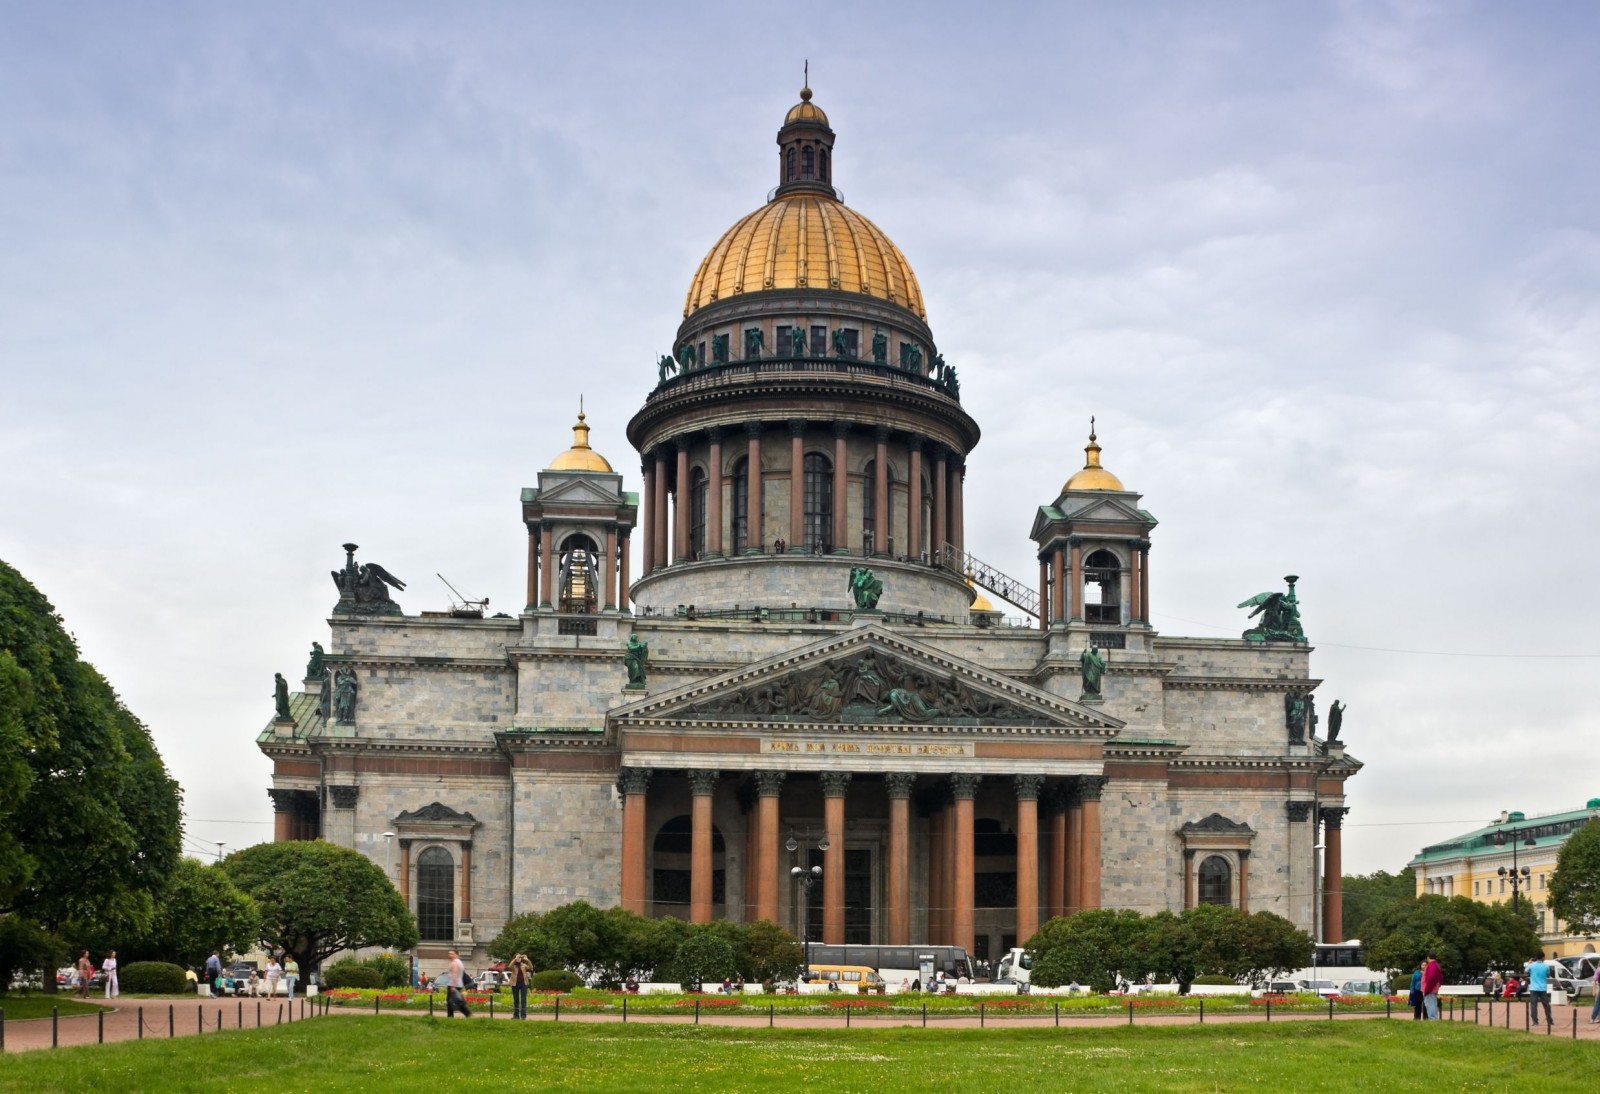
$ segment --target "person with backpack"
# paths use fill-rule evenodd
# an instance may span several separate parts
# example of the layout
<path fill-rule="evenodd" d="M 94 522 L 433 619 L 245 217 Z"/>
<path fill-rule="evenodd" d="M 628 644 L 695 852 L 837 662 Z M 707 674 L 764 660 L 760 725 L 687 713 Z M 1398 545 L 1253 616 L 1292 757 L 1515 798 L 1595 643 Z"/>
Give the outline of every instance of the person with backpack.
<path fill-rule="evenodd" d="M 468 982 L 464 968 L 457 951 L 453 949 L 449 951 L 449 964 L 446 976 L 447 1018 L 452 1018 L 457 1010 L 465 1017 L 470 1018 L 471 1014 L 464 995 L 464 988 Z"/>

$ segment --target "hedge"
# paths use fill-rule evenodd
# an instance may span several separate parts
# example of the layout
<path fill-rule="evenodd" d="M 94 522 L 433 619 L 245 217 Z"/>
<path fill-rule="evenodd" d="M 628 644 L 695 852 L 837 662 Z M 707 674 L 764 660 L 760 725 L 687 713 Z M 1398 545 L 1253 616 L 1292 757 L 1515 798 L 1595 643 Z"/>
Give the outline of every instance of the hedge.
<path fill-rule="evenodd" d="M 323 987 L 328 989 L 357 988 L 376 989 L 383 986 L 381 973 L 377 969 L 349 960 L 338 962 L 327 969 L 323 979 Z"/>
<path fill-rule="evenodd" d="M 182 967 L 171 963 L 149 961 L 129 963 L 119 969 L 119 988 L 130 993 L 172 995 L 184 993 L 188 988 L 186 973 Z"/>
<path fill-rule="evenodd" d="M 565 969 L 553 969 L 535 973 L 530 982 L 531 988 L 536 991 L 569 991 L 582 986 L 583 982 L 580 977 Z"/>

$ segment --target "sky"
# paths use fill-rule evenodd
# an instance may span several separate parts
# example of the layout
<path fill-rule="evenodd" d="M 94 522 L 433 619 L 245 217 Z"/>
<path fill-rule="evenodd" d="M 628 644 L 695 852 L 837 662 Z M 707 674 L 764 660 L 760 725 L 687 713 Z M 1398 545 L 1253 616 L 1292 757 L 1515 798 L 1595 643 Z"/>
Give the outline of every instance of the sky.
<path fill-rule="evenodd" d="M 1343 699 L 1348 750 L 1367 766 L 1348 786 L 1346 871 L 1399 870 L 1416 850 L 1515 810 L 1552 813 L 1600 796 L 1595 482 L 1600 481 L 1600 165 L 1592 118 L 1600 90 L 1600 6 L 1566 3 L 1163 3 L 688 5 L 495 3 L 45 4 L 0 0 L 0 556 L 40 587 L 154 738 L 185 791 L 188 849 L 206 855 L 271 838 L 270 768 L 253 741 L 271 715 L 272 673 L 299 679 L 311 641 L 325 639 L 343 541 L 405 580 L 407 612 L 448 607 L 440 575 L 493 610 L 519 610 L 526 562 L 518 492 L 567 444 L 581 393 L 597 447 L 640 490 L 624 426 L 653 386 L 699 258 L 776 183 L 774 134 L 810 63 L 811 86 L 837 132 L 835 183 L 900 246 L 918 274 L 935 336 L 985 437 L 969 459 L 967 548 L 1031 582 L 1031 518 L 1080 464 L 1093 413 L 1106 463 L 1157 517 L 1150 573 L 1153 624 L 1164 634 L 1236 637 L 1246 622 L 1234 605 L 1296 573 L 1321 708 Z"/>

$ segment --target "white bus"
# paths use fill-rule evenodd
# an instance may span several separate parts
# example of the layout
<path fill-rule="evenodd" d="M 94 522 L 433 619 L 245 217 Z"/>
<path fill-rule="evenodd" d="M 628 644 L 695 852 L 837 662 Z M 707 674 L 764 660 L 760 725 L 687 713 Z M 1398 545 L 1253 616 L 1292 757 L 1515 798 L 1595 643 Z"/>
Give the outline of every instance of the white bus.
<path fill-rule="evenodd" d="M 1277 980 L 1294 980 L 1304 985 L 1306 990 L 1326 995 L 1379 993 L 1385 990 L 1389 975 L 1386 970 L 1376 970 L 1366 967 L 1363 946 L 1358 938 L 1339 943 L 1319 943 L 1315 945 L 1312 965 L 1288 972 Z"/>
<path fill-rule="evenodd" d="M 894 989 L 902 982 L 918 981 L 925 991 L 932 974 L 943 971 L 949 980 L 971 982 L 974 968 L 964 947 L 942 946 L 836 945 L 813 943 L 809 947 L 809 963 L 813 965 L 845 965 L 871 967 Z"/>

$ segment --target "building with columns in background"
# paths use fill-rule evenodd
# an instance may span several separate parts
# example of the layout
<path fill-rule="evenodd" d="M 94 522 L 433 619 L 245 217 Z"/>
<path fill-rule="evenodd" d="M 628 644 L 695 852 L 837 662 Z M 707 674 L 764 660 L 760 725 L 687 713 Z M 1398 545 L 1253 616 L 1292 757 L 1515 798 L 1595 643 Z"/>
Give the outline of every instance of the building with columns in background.
<path fill-rule="evenodd" d="M 1177 911 L 1202 901 L 1270 911 L 1338 940 L 1340 852 L 1345 780 L 1361 767 L 1336 740 L 1318 738 L 1308 644 L 1299 634 L 1296 590 L 1256 598 L 1267 617 L 1292 618 L 1293 634 L 1260 627 L 1237 640 L 1159 635 L 1150 625 L 1150 549 L 1157 520 L 1104 464 L 1095 432 L 1055 498 L 1017 500 L 1017 532 L 1030 521 L 1039 573 L 1013 578 L 966 551 L 963 479 L 981 432 L 960 401 L 962 380 L 940 352 L 909 262 L 877 226 L 844 204 L 833 184 L 834 131 L 806 88 L 778 130 L 778 188 L 717 240 L 692 276 L 681 323 L 626 434 L 641 458 L 638 493 L 591 444 L 582 412 L 570 443 L 520 497 L 527 542 L 526 607 L 516 616 L 485 617 L 480 607 L 407 616 L 391 596 L 391 575 L 346 551 L 326 652 L 314 655 L 301 690 L 257 738 L 270 760 L 278 839 L 324 838 L 360 850 L 387 868 L 418 917 L 425 961 L 454 946 L 478 959 L 509 916 L 580 900 L 695 921 L 768 919 L 823 941 L 964 945 L 977 957 L 995 957 L 1051 917 L 1094 906 Z M 821 883 L 797 885 L 790 870 L 816 865 Z M 979 589 L 1016 608 L 1008 618 Z"/>

